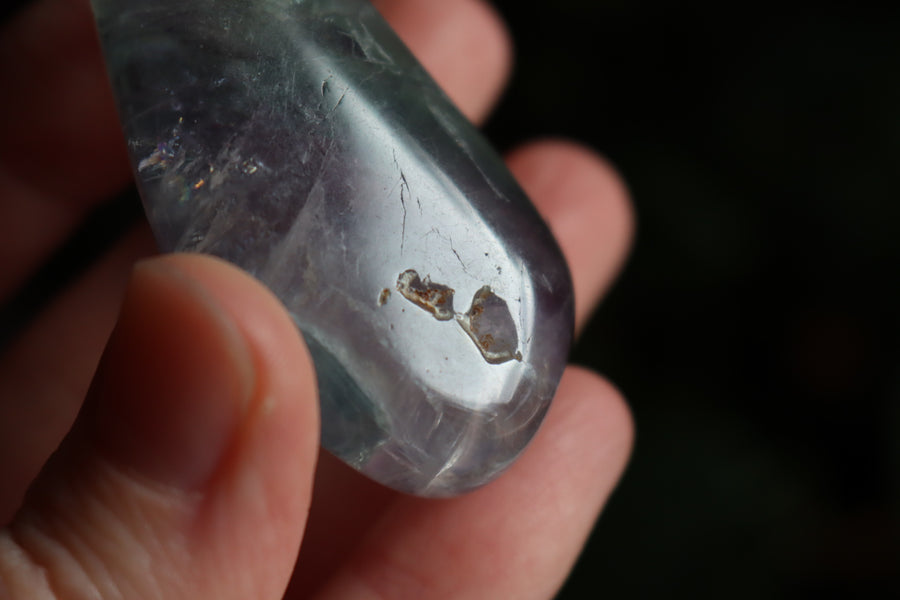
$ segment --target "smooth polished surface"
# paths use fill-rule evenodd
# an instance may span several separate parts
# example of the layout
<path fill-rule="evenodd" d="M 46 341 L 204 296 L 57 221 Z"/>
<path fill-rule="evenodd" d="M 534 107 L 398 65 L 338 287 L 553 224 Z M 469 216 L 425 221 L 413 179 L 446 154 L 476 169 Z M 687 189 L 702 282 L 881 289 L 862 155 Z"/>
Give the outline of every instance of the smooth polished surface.
<path fill-rule="evenodd" d="M 573 299 L 566 264 L 550 233 L 495 153 L 438 89 L 366 0 L 161 1 L 93 0 L 101 40 L 145 208 L 162 251 L 208 252 L 237 264 L 268 285 L 291 311 L 313 354 L 319 379 L 324 446 L 356 469 L 397 490 L 432 496 L 455 495 L 488 482 L 513 461 L 536 432 L 561 377 L 572 335 Z"/>

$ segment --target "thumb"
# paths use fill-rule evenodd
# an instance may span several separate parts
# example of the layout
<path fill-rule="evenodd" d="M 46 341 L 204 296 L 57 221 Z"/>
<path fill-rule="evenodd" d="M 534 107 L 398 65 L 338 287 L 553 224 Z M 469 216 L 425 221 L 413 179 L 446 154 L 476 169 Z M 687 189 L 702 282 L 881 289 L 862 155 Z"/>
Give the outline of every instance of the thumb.
<path fill-rule="evenodd" d="M 277 301 L 255 279 L 224 263 L 209 257 L 178 255 L 148 260 L 135 268 L 115 331 L 111 337 L 76 425 L 34 484 L 10 527 L 0 534 L 0 598 L 151 598 L 182 599 L 281 598 L 295 561 L 309 505 L 319 430 L 313 368 L 293 322 Z"/>

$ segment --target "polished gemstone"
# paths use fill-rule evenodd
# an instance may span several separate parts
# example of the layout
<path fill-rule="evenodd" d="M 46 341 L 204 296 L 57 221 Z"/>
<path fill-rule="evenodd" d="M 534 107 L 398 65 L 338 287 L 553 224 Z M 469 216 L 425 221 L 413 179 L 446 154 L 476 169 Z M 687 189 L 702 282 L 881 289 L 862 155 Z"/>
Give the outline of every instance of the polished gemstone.
<path fill-rule="evenodd" d="M 101 41 L 146 213 L 162 250 L 211 253 L 239 265 L 271 288 L 292 314 L 314 356 L 320 390 L 323 447 L 369 477 L 401 491 L 430 496 L 456 495 L 490 481 L 516 458 L 536 432 L 561 377 L 572 333 L 573 305 L 571 284 L 564 260 L 549 231 L 493 150 L 446 98 L 366 0 L 93 0 Z"/>

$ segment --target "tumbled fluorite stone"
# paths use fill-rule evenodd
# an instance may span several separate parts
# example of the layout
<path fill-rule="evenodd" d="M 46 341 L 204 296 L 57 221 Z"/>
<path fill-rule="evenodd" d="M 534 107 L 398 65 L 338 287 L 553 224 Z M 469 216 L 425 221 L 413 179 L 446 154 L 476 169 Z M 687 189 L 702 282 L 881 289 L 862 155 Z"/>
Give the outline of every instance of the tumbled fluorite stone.
<path fill-rule="evenodd" d="M 497 155 L 441 92 L 367 1 L 363 0 L 93 0 L 99 33 L 145 210 L 161 250 L 211 253 L 240 266 L 270 287 L 290 311 L 311 350 L 320 387 L 323 446 L 360 472 L 397 490 L 428 496 L 454 495 L 487 483 L 516 458 L 536 432 L 560 379 L 572 335 L 573 303 L 570 276 L 554 239 Z"/>

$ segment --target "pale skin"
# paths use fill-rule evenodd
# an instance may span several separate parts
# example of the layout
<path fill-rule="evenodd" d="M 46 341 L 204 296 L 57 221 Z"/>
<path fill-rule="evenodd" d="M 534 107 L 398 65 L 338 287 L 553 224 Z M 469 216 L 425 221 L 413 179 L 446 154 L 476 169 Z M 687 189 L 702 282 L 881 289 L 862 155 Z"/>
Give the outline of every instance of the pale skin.
<path fill-rule="evenodd" d="M 199 256 L 156 256 L 147 227 L 141 224 L 45 309 L 0 358 L 0 526 L 0 599 L 70 598 L 263 599 L 292 598 L 550 598 L 559 589 L 625 466 L 634 435 L 630 415 L 619 392 L 600 376 L 581 368 L 569 367 L 544 425 L 521 459 L 500 479 L 464 497 L 437 501 L 404 496 L 373 484 L 319 451 L 315 377 L 304 343 L 278 301 L 249 276 L 215 259 Z M 93 32 L 87 0 L 35 0 L 0 32 L 0 298 L 7 300 L 78 224 L 88 210 L 128 184 L 130 174 Z M 633 216 L 625 187 L 612 168 L 589 150 L 570 142 L 546 140 L 520 147 L 506 158 L 559 240 L 575 280 L 577 323 L 582 326 L 621 266 L 632 238 Z M 376 5 L 464 112 L 475 122 L 484 120 L 509 74 L 512 53 L 508 35 L 496 15 L 480 0 L 381 0 Z"/>

